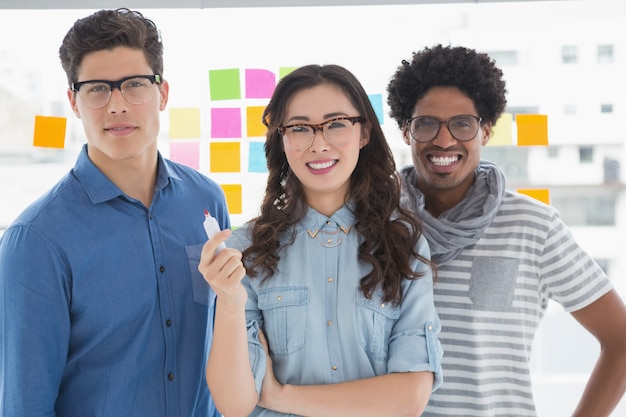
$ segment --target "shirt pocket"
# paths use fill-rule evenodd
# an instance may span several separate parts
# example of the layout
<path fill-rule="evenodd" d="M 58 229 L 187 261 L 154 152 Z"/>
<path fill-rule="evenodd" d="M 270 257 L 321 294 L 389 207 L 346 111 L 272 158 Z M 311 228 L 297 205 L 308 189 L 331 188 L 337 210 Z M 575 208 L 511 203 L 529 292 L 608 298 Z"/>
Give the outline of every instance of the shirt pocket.
<path fill-rule="evenodd" d="M 512 258 L 486 257 L 475 257 L 472 264 L 471 276 L 469 290 L 469 297 L 472 303 L 474 309 L 492 311 L 509 311 L 513 309 L 513 303 L 518 274 L 519 264 L 519 260 Z"/>
<path fill-rule="evenodd" d="M 258 307 L 262 312 L 264 320 L 264 330 L 272 353 L 277 356 L 293 354 L 304 346 L 306 333 L 307 306 L 309 299 L 309 289 L 305 287 L 275 287 L 259 290 L 258 295 Z"/>
<path fill-rule="evenodd" d="M 379 361 L 387 360 L 389 340 L 393 326 L 400 315 L 400 306 L 392 303 L 382 303 L 382 293 L 376 292 L 372 295 L 371 299 L 366 298 L 360 290 L 357 294 L 357 329 L 360 345 L 372 359 Z"/>
<path fill-rule="evenodd" d="M 185 247 L 190 273 L 191 284 L 193 297 L 194 302 L 202 305 L 213 306 L 215 301 L 216 295 L 208 283 L 204 279 L 204 278 L 198 269 L 202 249 L 204 244 L 198 244 Z"/>

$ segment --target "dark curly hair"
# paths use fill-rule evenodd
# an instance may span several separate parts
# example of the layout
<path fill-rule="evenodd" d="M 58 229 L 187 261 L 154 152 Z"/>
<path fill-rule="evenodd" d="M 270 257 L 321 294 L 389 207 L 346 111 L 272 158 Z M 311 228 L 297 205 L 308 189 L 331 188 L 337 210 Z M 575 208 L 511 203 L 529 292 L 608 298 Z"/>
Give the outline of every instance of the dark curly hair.
<path fill-rule="evenodd" d="M 401 129 L 404 125 L 405 121 L 411 117 L 417 101 L 424 97 L 432 87 L 455 87 L 467 95 L 473 102 L 480 117 L 486 122 L 490 122 L 494 125 L 506 107 L 506 90 L 502 72 L 488 55 L 465 47 L 445 47 L 439 44 L 433 47 L 426 47 L 422 51 L 413 53 L 413 58 L 411 62 L 403 60 L 387 86 L 389 114 L 398 124 Z"/>
<path fill-rule="evenodd" d="M 59 51 L 60 60 L 67 77 L 69 84 L 78 82 L 78 71 L 84 56 L 92 52 L 110 49 L 121 46 L 142 50 L 154 74 L 163 75 L 163 46 L 160 33 L 153 21 L 144 17 L 140 12 L 130 10 L 126 8 L 120 8 L 115 10 L 100 10 L 89 16 L 77 20 L 65 36 Z"/>
<path fill-rule="evenodd" d="M 398 303 L 402 300 L 401 279 L 418 279 L 422 274 L 411 269 L 410 261 L 413 256 L 429 266 L 431 262 L 415 251 L 421 231 L 421 223 L 415 215 L 400 207 L 400 182 L 391 150 L 385 138 L 376 114 L 363 87 L 353 74 L 343 67 L 335 65 L 307 65 L 294 70 L 279 82 L 263 114 L 263 122 L 267 127 L 265 148 L 268 170 L 267 185 L 259 216 L 250 221 L 254 223 L 251 230 L 252 244 L 242 252 L 249 276 L 254 277 L 261 273 L 266 281 L 277 272 L 281 249 L 293 243 L 295 236 L 295 225 L 306 215 L 307 204 L 302 185 L 289 167 L 278 128 L 283 122 L 289 101 L 297 92 L 323 84 L 332 84 L 341 88 L 361 116 L 365 119 L 361 124 L 363 129 L 370 129 L 369 143 L 361 149 L 356 167 L 350 178 L 350 192 L 346 199 L 351 201 L 356 219 L 355 229 L 363 238 L 358 251 L 359 260 L 372 265 L 372 272 L 361 278 L 360 289 L 365 296 L 370 297 L 377 286 L 383 289 L 385 301 Z"/>

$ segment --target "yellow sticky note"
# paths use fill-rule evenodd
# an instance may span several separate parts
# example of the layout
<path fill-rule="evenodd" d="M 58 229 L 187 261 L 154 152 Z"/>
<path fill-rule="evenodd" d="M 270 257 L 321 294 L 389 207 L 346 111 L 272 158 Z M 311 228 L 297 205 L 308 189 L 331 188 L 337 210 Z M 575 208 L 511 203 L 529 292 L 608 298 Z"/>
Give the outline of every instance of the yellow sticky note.
<path fill-rule="evenodd" d="M 40 116 L 35 116 L 33 146 L 52 148 L 64 148 L 64 143 L 66 132 L 66 118 L 62 117 Z"/>
<path fill-rule="evenodd" d="M 201 121 L 199 108 L 171 108 L 169 111 L 170 121 L 169 136 L 171 139 L 190 138 L 200 138 L 200 121 Z"/>
<path fill-rule="evenodd" d="M 550 204 L 550 194 L 549 189 L 518 189 L 517 192 L 527 195 L 546 204 Z"/>
<path fill-rule="evenodd" d="M 241 166 L 240 149 L 240 142 L 212 142 L 210 145 L 210 172 L 241 172 L 240 164 Z"/>
<path fill-rule="evenodd" d="M 503 113 L 492 128 L 492 132 L 491 137 L 487 145 L 490 146 L 509 146 L 513 144 L 512 131 L 512 113 Z"/>
<path fill-rule="evenodd" d="M 516 114 L 517 132 L 517 142 L 518 146 L 548 146 L 548 128 L 547 115 L 531 114 Z"/>
<path fill-rule="evenodd" d="M 265 136 L 267 130 L 266 126 L 262 122 L 262 114 L 266 106 L 250 106 L 246 108 L 247 128 L 247 136 L 252 137 Z"/>
<path fill-rule="evenodd" d="M 220 184 L 224 192 L 228 207 L 229 214 L 242 214 L 242 188 L 241 184 Z"/>

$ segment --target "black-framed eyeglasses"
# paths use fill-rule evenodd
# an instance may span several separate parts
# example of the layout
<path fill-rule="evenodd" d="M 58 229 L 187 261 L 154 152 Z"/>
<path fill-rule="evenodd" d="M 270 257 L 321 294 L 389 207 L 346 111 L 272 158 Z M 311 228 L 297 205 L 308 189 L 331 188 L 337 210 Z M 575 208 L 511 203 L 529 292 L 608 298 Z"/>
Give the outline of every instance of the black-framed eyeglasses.
<path fill-rule="evenodd" d="M 153 83 L 161 84 L 161 79 L 160 75 L 133 75 L 116 81 L 102 80 L 89 80 L 70 84 L 70 89 L 77 93 L 83 103 L 89 108 L 95 109 L 103 107 L 109 102 L 114 88 L 119 89 L 126 100 L 132 104 L 144 104 L 151 100 L 154 94 L 154 90 L 152 87 Z"/>
<path fill-rule="evenodd" d="M 354 117 L 339 117 L 327 120 L 319 124 L 300 123 L 279 127 L 278 132 L 283 138 L 285 146 L 291 150 L 296 151 L 302 151 L 307 149 L 312 145 L 316 131 L 321 131 L 327 141 L 334 145 L 341 145 L 350 141 L 354 136 L 354 125 L 358 122 L 364 122 L 365 118 L 359 115 Z"/>
<path fill-rule="evenodd" d="M 406 120 L 406 125 L 412 138 L 418 142 L 424 143 L 433 140 L 438 134 L 442 124 L 445 124 L 451 135 L 455 139 L 459 141 L 469 141 L 475 138 L 479 130 L 483 118 L 472 115 L 456 115 L 447 120 L 440 120 L 432 116 L 419 116 Z"/>

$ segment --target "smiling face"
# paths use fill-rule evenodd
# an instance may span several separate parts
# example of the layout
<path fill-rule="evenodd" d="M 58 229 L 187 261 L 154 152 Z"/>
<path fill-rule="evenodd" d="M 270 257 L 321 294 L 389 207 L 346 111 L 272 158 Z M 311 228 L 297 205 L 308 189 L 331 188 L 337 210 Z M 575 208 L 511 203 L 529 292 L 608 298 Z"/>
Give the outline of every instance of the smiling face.
<path fill-rule="evenodd" d="M 462 200 L 468 190 L 474 182 L 474 172 L 480 160 L 482 146 L 488 142 L 491 134 L 491 127 L 489 123 L 482 123 L 476 136 L 468 141 L 457 141 L 450 133 L 445 124 L 442 124 L 436 137 L 429 142 L 421 143 L 413 140 L 406 127 L 402 130 L 405 143 L 411 146 L 413 162 L 417 172 L 417 186 L 424 194 L 429 205 L 428 199 L 446 200 L 448 207 L 442 207 L 440 211 L 450 208 Z M 447 120 L 454 116 L 461 115 L 470 115 L 479 116 L 471 99 L 455 87 L 434 87 L 422 98 L 418 100 L 413 111 L 412 117 L 423 116 L 431 116 L 441 120 Z"/>
<path fill-rule="evenodd" d="M 149 102 L 142 104 L 131 104 L 122 95 L 119 89 L 114 89 L 109 102 L 105 106 L 96 109 L 88 108 L 74 92 L 68 90 L 68 97 L 75 115 L 82 120 L 84 130 L 87 137 L 89 158 L 104 172 L 127 163 L 134 165 L 156 167 L 157 140 L 160 124 L 160 111 L 164 110 L 167 102 L 168 92 L 168 83 L 164 81 L 161 85 L 155 84 L 150 87 L 154 89 L 154 94 Z M 89 53 L 83 58 L 78 73 L 78 82 L 90 80 L 103 80 L 114 81 L 133 75 L 153 75 L 142 50 L 125 47 L 117 47 L 111 50 L 102 50 Z"/>
<path fill-rule="evenodd" d="M 361 123 L 357 123 L 353 126 L 354 132 L 352 139 L 340 145 L 335 145 L 327 141 L 322 132 L 316 130 L 313 142 L 308 149 L 297 151 L 284 147 L 287 160 L 292 171 L 302 184 L 308 204 L 323 214 L 330 215 L 344 204 L 345 198 L 349 191 L 350 178 L 357 164 L 361 148 L 367 144 L 369 139 Z M 288 103 L 282 125 L 290 125 L 299 123 L 320 124 L 332 118 L 360 116 L 342 89 L 334 84 L 327 83 L 300 90 L 291 97 Z"/>

